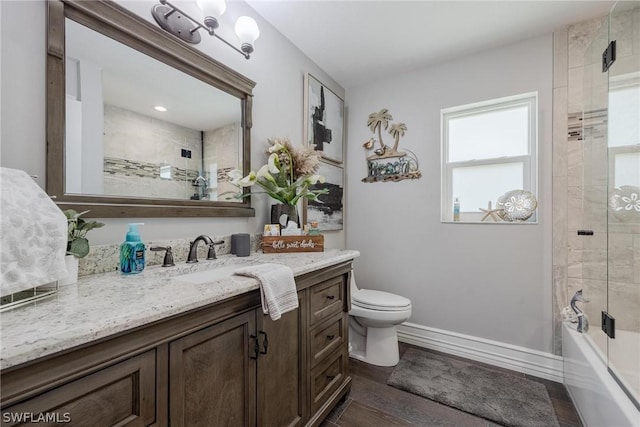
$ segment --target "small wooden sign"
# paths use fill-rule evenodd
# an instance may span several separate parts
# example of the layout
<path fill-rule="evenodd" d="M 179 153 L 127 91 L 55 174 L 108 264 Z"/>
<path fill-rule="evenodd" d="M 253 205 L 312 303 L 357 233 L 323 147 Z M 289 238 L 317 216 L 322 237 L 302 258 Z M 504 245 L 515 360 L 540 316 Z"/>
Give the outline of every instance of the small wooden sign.
<path fill-rule="evenodd" d="M 263 252 L 266 253 L 281 253 L 304 252 L 324 252 L 324 235 L 303 235 L 301 236 L 263 236 L 262 244 Z"/>

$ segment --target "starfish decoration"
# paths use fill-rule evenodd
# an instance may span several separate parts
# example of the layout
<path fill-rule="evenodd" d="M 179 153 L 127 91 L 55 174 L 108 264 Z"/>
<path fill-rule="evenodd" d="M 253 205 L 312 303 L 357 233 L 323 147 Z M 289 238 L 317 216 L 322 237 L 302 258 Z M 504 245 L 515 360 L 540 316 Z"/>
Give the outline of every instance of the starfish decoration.
<path fill-rule="evenodd" d="M 490 200 L 488 203 L 488 207 L 487 209 L 479 208 L 479 210 L 485 213 L 481 220 L 481 222 L 485 221 L 486 219 L 490 217 L 492 218 L 494 222 L 498 221 L 499 216 L 498 212 L 502 209 L 492 209 L 492 203 Z"/>

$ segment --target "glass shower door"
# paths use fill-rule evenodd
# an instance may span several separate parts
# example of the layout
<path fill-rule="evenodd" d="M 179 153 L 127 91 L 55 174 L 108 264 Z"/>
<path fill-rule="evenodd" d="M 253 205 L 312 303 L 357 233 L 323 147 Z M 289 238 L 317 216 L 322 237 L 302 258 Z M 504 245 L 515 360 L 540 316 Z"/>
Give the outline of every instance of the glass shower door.
<path fill-rule="evenodd" d="M 601 312 L 607 310 L 607 144 L 608 92 L 608 75 L 602 71 L 602 52 L 606 49 L 609 42 L 608 22 L 604 17 L 583 57 L 582 78 L 583 85 L 582 108 L 582 142 L 580 155 L 582 156 L 582 209 L 579 213 L 581 228 L 594 233 L 572 237 L 569 243 L 577 248 L 571 251 L 573 257 L 576 257 L 580 267 L 575 273 L 579 278 L 584 297 L 588 302 L 583 305 L 585 314 L 589 324 L 588 335 L 599 351 L 603 360 L 607 359 L 607 338 L 601 329 Z"/>
<path fill-rule="evenodd" d="M 610 371 L 639 408 L 640 398 L 640 3 L 633 1 L 620 1 L 614 6 L 609 18 L 609 39 L 616 42 L 616 60 L 608 71 L 608 117 L 607 160 L 608 178 L 607 193 L 608 199 L 607 240 L 607 312 L 615 318 L 615 339 L 608 339 L 608 365 Z"/>

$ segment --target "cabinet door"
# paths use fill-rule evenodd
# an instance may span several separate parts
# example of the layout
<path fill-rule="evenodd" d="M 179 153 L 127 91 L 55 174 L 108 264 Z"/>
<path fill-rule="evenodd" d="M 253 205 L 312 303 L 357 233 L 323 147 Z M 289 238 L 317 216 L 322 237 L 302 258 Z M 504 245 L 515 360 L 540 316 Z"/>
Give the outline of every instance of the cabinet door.
<path fill-rule="evenodd" d="M 306 352 L 307 308 L 306 290 L 298 292 L 299 309 L 284 314 L 279 320 L 273 321 L 258 308 L 259 322 L 259 340 L 261 352 L 265 352 L 264 343 L 265 336 L 269 342 L 265 354 L 260 354 L 258 361 L 258 425 L 262 427 L 289 427 L 302 425 L 308 414 L 306 394 L 307 368 L 306 362 L 307 358 Z"/>
<path fill-rule="evenodd" d="M 256 426 L 255 394 L 256 386 L 256 369 L 254 353 L 255 318 L 254 310 L 193 333 L 170 343 L 169 375 L 170 397 L 170 425 L 190 427 L 233 426 Z"/>
<path fill-rule="evenodd" d="M 2 410 L 2 426 L 29 424 L 33 421 L 33 425 L 52 426 L 56 425 L 83 426 L 131 426 L 140 427 L 152 425 L 156 420 L 155 394 L 156 352 L 152 350 L 118 363 L 49 391 L 23 402 Z"/>

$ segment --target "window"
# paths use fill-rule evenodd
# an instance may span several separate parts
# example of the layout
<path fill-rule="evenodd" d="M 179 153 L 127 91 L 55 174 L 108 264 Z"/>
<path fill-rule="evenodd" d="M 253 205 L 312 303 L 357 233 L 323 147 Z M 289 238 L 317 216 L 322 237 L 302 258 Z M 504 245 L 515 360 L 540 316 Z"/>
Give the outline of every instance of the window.
<path fill-rule="evenodd" d="M 631 186 L 640 187 L 640 73 L 633 73 L 628 75 L 616 76 L 610 81 L 608 127 L 609 167 L 609 184 L 611 188 L 619 188 L 623 186 Z"/>
<path fill-rule="evenodd" d="M 460 205 L 460 222 L 479 222 L 484 214 L 479 208 L 487 209 L 489 200 L 494 207 L 498 197 L 510 190 L 523 189 L 536 194 L 537 92 L 520 95 L 441 110 L 442 123 L 442 221 L 452 221 L 454 199 L 458 198 Z M 528 221 L 535 221 L 535 214 Z"/>

